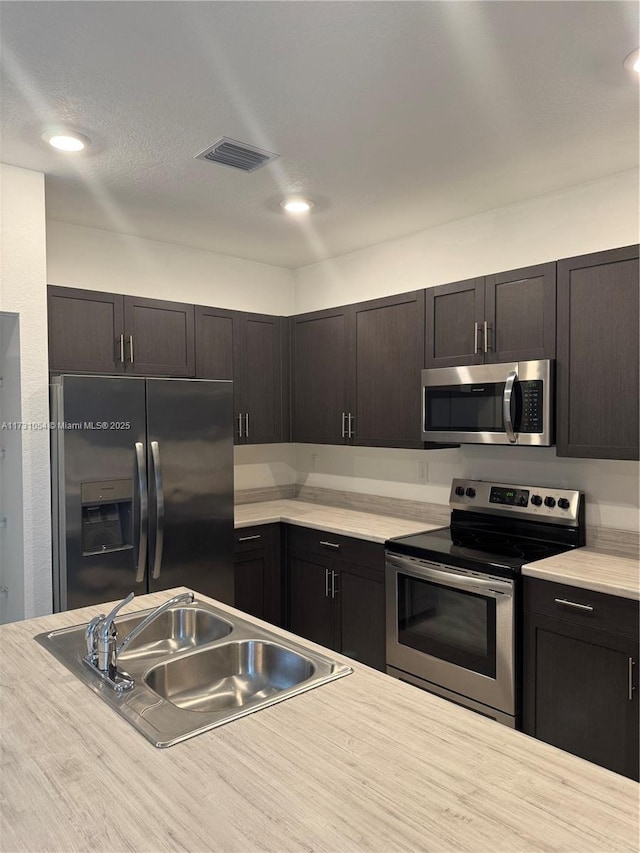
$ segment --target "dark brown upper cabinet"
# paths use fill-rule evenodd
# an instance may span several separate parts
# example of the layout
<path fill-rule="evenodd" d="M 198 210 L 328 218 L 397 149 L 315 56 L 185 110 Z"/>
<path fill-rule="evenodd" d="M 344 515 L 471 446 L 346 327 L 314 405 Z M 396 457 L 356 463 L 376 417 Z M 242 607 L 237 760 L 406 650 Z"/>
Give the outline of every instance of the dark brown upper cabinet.
<path fill-rule="evenodd" d="M 235 444 L 251 443 L 255 444 L 288 441 L 288 322 L 287 318 L 197 306 L 196 311 L 196 377 L 208 379 L 230 379 L 234 380 Z"/>
<path fill-rule="evenodd" d="M 556 316 L 556 263 L 553 262 L 427 289 L 426 294 L 426 364 L 428 368 L 539 359 L 555 357 Z"/>
<path fill-rule="evenodd" d="M 424 366 L 424 290 L 292 317 L 293 404 L 293 440 L 298 442 L 422 448 L 420 437 L 420 372 Z"/>
<path fill-rule="evenodd" d="M 115 294 L 53 286 L 49 286 L 47 295 L 48 307 L 48 341 L 50 370 L 60 372 L 82 372 L 115 373 L 124 371 L 125 359 L 123 297 Z"/>
<path fill-rule="evenodd" d="M 424 290 L 355 304 L 351 315 L 349 349 L 351 363 L 349 396 L 350 438 L 353 445 L 422 448 L 421 433 L 420 391 L 421 371 L 424 365 L 425 309 Z"/>
<path fill-rule="evenodd" d="M 140 375 L 193 376 L 195 371 L 194 338 L 194 311 L 191 305 L 75 289 L 49 286 L 48 291 L 49 365 L 51 371 L 61 372 L 65 371 L 107 373 L 125 372 Z"/>
<path fill-rule="evenodd" d="M 639 272 L 638 245 L 558 261 L 557 406 L 557 456 L 628 459 L 639 459 Z"/>
<path fill-rule="evenodd" d="M 347 442 L 348 382 L 348 327 L 351 317 L 351 306 L 331 309 L 296 316 L 292 318 L 292 441 L 305 443 L 341 444 Z"/>
<path fill-rule="evenodd" d="M 126 359 L 125 370 L 137 375 L 155 375 L 185 377 L 192 377 L 195 373 L 194 305 L 154 299 L 124 296 L 124 330 Z"/>

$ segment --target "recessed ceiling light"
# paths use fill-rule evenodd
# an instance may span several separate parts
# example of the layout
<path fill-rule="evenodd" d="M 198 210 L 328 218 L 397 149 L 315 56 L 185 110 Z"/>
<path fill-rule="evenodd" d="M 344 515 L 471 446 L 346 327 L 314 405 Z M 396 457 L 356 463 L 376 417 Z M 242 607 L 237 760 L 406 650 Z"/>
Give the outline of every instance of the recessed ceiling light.
<path fill-rule="evenodd" d="M 633 51 L 625 58 L 624 63 L 624 67 L 628 70 L 634 71 L 640 74 L 640 48 L 638 48 Z"/>
<path fill-rule="evenodd" d="M 300 214 L 309 212 L 314 206 L 314 204 L 311 200 L 300 197 L 284 199 L 281 203 L 282 208 L 288 213 L 293 214 Z"/>
<path fill-rule="evenodd" d="M 52 129 L 45 131 L 42 135 L 42 139 L 55 149 L 67 152 L 77 152 L 82 150 L 91 144 L 91 140 L 87 137 L 75 131 L 64 129 Z"/>

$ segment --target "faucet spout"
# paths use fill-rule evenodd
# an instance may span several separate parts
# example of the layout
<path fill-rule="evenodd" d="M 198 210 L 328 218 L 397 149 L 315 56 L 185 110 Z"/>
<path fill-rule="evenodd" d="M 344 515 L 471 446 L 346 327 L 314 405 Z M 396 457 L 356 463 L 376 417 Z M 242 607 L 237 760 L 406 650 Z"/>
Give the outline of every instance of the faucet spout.
<path fill-rule="evenodd" d="M 154 610 L 134 628 L 131 631 L 122 641 L 117 648 L 116 653 L 116 659 L 129 644 L 152 622 L 168 609 L 180 603 L 191 603 L 195 600 L 193 592 L 188 592 L 177 595 L 165 602 Z"/>

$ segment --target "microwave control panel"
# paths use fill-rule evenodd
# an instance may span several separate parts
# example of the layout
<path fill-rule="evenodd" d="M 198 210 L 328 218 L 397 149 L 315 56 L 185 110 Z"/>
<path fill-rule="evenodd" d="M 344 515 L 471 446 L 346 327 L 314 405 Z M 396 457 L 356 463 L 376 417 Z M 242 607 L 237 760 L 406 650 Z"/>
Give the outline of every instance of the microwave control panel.
<path fill-rule="evenodd" d="M 533 433 L 540 433 L 543 429 L 542 423 L 543 413 L 543 382 L 540 380 L 532 380 L 530 381 L 521 381 L 519 384 L 522 408 L 519 428 L 518 432 Z"/>

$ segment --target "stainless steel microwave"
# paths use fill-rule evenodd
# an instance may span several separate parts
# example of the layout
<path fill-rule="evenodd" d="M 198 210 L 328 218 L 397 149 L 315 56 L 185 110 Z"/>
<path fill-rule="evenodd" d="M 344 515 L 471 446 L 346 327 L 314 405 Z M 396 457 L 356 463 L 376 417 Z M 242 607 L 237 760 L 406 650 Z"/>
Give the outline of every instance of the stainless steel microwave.
<path fill-rule="evenodd" d="M 542 360 L 422 370 L 422 440 L 431 442 L 551 446 L 554 442 L 554 361 Z"/>

